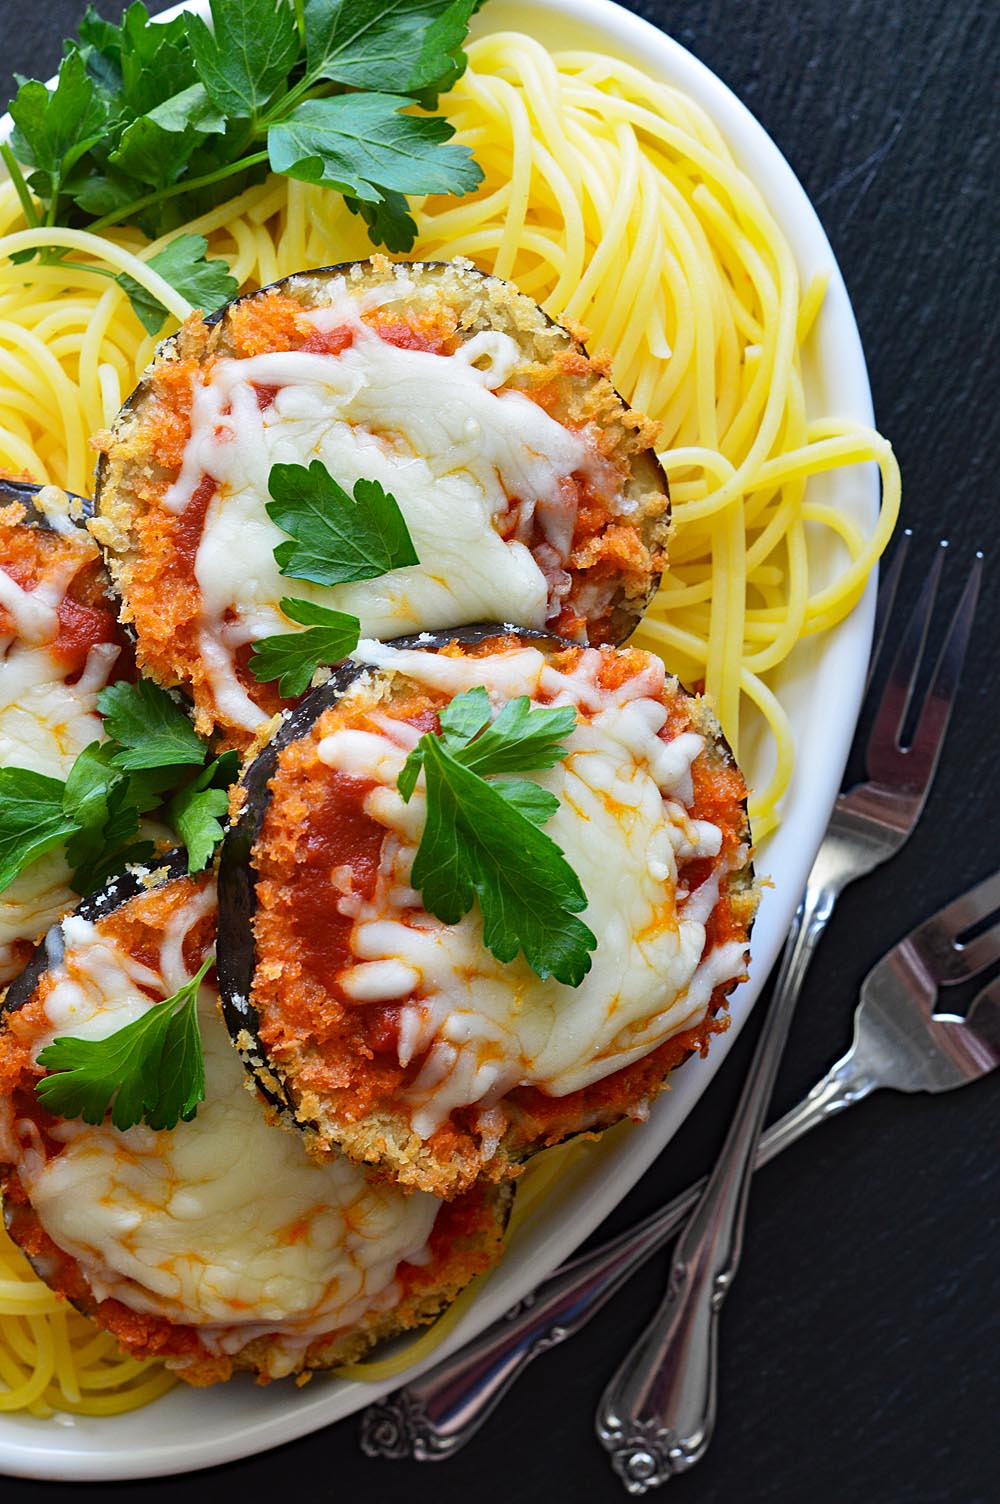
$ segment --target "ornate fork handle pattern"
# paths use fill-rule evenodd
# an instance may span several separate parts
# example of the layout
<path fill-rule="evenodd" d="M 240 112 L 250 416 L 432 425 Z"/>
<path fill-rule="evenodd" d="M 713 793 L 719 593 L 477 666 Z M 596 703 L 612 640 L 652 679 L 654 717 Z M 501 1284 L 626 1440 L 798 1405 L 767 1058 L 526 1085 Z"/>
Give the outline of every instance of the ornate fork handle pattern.
<path fill-rule="evenodd" d="M 657 1313 L 607 1385 L 596 1412 L 596 1435 L 629 1493 L 639 1493 L 696 1464 L 710 1444 L 716 1413 L 718 1317 L 741 1258 L 745 1209 L 754 1162 L 754 1154 L 804 977 L 842 886 L 852 873 L 842 868 L 834 851 L 817 883 L 811 879 L 784 949 L 774 993 L 755 1052 L 754 1062 L 722 1151 L 704 1192 L 675 1249 L 667 1289 Z"/>
<path fill-rule="evenodd" d="M 368 1456 L 429 1461 L 446 1459 L 464 1446 L 481 1427 L 525 1368 L 539 1355 L 581 1330 L 649 1258 L 665 1246 L 699 1201 L 707 1182 L 703 1178 L 642 1222 L 594 1250 L 567 1263 L 478 1338 L 400 1390 L 367 1408 L 362 1417 L 361 1446 Z M 755 1166 L 762 1166 L 818 1124 L 865 1097 L 877 1084 L 859 1070 L 852 1053 L 846 1054 L 797 1106 L 771 1127 L 760 1139 Z M 641 1474 L 644 1464 L 637 1447 L 631 1467 Z"/>

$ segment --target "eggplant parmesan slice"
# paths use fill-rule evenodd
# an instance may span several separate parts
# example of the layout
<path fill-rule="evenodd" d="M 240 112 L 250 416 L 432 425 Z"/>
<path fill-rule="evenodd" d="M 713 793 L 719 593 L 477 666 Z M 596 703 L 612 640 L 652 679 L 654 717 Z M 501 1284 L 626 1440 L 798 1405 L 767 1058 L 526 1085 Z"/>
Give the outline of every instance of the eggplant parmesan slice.
<path fill-rule="evenodd" d="M 510 1195 L 484 1185 L 453 1203 L 405 1193 L 340 1156 L 313 1163 L 299 1140 L 273 1126 L 248 1082 L 220 1018 L 215 985 L 203 985 L 198 1005 L 206 1071 L 206 1097 L 192 1120 L 162 1131 L 53 1119 L 36 1098 L 37 1053 L 58 1034 L 99 1039 L 126 1025 L 191 977 L 216 941 L 216 899 L 212 877 L 189 878 L 177 856 L 152 875 L 121 877 L 51 931 L 32 964 L 9 990 L 0 1038 L 0 1155 L 7 1226 L 47 1282 L 114 1335 L 122 1347 L 138 1357 L 159 1356 L 187 1382 L 206 1385 L 247 1369 L 263 1380 L 351 1361 L 377 1341 L 432 1319 L 472 1276 L 497 1258 Z"/>
<path fill-rule="evenodd" d="M 220 978 L 224 1015 L 249 1069 L 317 1156 L 342 1152 L 409 1186 L 454 1196 L 480 1176 L 501 1180 L 529 1154 L 577 1132 L 599 1130 L 627 1115 L 641 1118 L 671 1069 L 727 1023 L 721 1011 L 728 993 L 745 974 L 748 938 L 756 903 L 743 781 L 708 706 L 667 677 L 660 659 L 636 649 L 585 649 L 542 633 L 485 625 L 458 633 L 361 644 L 356 655 L 290 713 L 245 773 L 233 801 L 237 814 L 224 842 L 220 873 Z M 578 989 L 534 975 L 522 957 L 503 965 L 485 949 L 478 908 L 451 926 L 428 913 L 408 880 L 426 809 L 422 780 L 408 805 L 395 785 L 407 753 L 456 694 L 483 685 L 495 710 L 522 693 L 539 705 L 573 705 L 578 717 L 561 762 L 536 779 L 560 801 L 546 829 L 579 876 L 589 905 L 581 917 L 599 939 L 590 971 Z"/>
<path fill-rule="evenodd" d="M 96 705 L 99 689 L 131 665 L 131 655 L 118 626 L 116 609 L 97 547 L 82 524 L 91 504 L 55 488 L 0 480 L 0 767 L 18 767 L 64 780 L 79 751 L 103 735 Z M 0 894 L 0 986 L 20 970 L 35 940 L 76 901 L 67 884 L 70 874 L 60 851 L 42 857 Z"/>
<path fill-rule="evenodd" d="M 200 732 L 219 727 L 243 746 L 280 703 L 274 684 L 258 684 L 246 665 L 255 639 L 297 629 L 279 609 L 280 598 L 293 595 L 358 616 L 363 635 L 384 638 L 489 619 L 549 628 L 580 642 L 619 642 L 629 635 L 656 586 L 668 528 L 668 487 L 653 450 L 654 425 L 627 407 L 608 381 L 605 363 L 590 360 L 579 342 L 509 283 L 483 275 L 466 263 L 394 263 L 378 256 L 366 262 L 302 273 L 240 298 L 207 322 L 195 317 L 164 345 L 102 444 L 94 533 L 102 544 L 136 635 L 140 668 L 166 687 L 182 686 L 194 699 Z M 398 500 L 420 563 L 381 576 L 328 586 L 283 578 L 273 553 L 285 536 L 266 512 L 270 468 L 277 462 L 307 465 L 318 458 L 348 492 L 360 478 L 377 481 Z"/>

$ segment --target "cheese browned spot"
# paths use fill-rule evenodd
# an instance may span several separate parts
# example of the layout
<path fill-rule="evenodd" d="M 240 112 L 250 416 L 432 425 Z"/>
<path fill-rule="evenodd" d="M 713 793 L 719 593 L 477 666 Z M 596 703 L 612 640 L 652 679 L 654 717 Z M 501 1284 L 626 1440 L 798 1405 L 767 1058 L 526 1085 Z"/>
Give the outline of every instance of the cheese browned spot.
<path fill-rule="evenodd" d="M 140 664 L 162 682 L 190 685 L 204 731 L 216 723 L 245 744 L 276 705 L 274 688 L 258 685 L 246 667 L 252 642 L 294 628 L 278 605 L 289 594 L 357 615 L 364 635 L 388 638 L 416 630 L 494 619 L 559 630 L 579 640 L 619 639 L 633 623 L 653 587 L 666 531 L 666 493 L 644 421 L 630 412 L 569 337 L 513 288 L 463 267 L 394 265 L 378 259 L 341 273 L 303 274 L 233 305 L 216 328 L 190 325 L 160 357 L 114 428 L 102 467 L 96 532 L 106 546 L 139 638 Z M 267 514 L 269 472 L 275 463 L 308 464 L 318 458 L 348 492 L 360 478 L 379 481 L 398 500 L 420 562 L 377 578 L 326 586 L 282 577 L 273 551 L 286 537 Z"/>
<path fill-rule="evenodd" d="M 250 1002 L 258 1011 L 261 1046 L 290 1091 L 315 1152 L 339 1149 L 377 1162 L 405 1183 L 451 1194 L 481 1171 L 501 1178 L 528 1149 L 643 1109 L 671 1063 L 706 1040 L 727 992 L 745 974 L 749 928 L 755 906 L 742 781 L 706 708 L 667 679 L 659 659 L 638 651 L 550 649 L 509 637 L 471 652 L 408 650 L 366 641 L 354 657 L 367 669 L 303 736 L 281 749 L 253 858 L 256 876 L 256 968 Z M 478 907 L 452 926 L 426 912 L 409 876 L 425 818 L 423 779 L 407 804 L 395 785 L 407 754 L 450 698 L 485 685 L 495 709 L 520 694 L 544 705 L 572 705 L 578 717 L 560 764 L 532 778 L 559 798 L 559 808 L 544 827 L 577 872 L 589 902 L 581 917 L 599 939 L 591 970 L 576 989 L 536 975 L 522 958 L 501 964 L 484 948 Z"/>
<path fill-rule="evenodd" d="M 80 750 L 103 736 L 96 698 L 119 664 L 122 649 L 113 607 L 104 593 L 105 579 L 95 543 L 69 519 L 65 494 L 52 487 L 38 494 L 45 498 L 50 526 L 29 525 L 24 506 L 16 502 L 0 507 L 0 767 L 17 767 L 64 780 Z M 61 852 L 55 851 L 37 861 L 0 894 L 0 985 L 17 973 L 32 943 L 76 900 L 68 886 L 69 872 Z"/>
<path fill-rule="evenodd" d="M 193 1120 L 167 1132 L 54 1119 L 37 1107 L 32 1088 L 38 1052 L 58 1034 L 98 1040 L 122 1028 L 188 979 L 215 938 L 215 893 L 211 880 L 180 879 L 97 922 L 72 914 L 61 925 L 65 951 L 0 1038 L 0 1069 L 7 1091 L 0 1103 L 0 1148 L 13 1188 L 14 1230 L 56 1287 L 65 1289 L 135 1353 L 161 1352 L 182 1377 L 198 1383 L 226 1376 L 235 1366 L 275 1378 L 357 1353 L 379 1337 L 426 1320 L 497 1253 L 500 1221 L 496 1197 L 477 1192 L 454 1212 L 427 1194 L 405 1195 L 340 1156 L 319 1165 L 309 1160 L 299 1139 L 268 1122 L 259 1099 L 244 1089 L 245 1077 L 220 1018 L 215 987 L 203 985 L 198 1006 L 206 1069 L 206 1097 Z"/>

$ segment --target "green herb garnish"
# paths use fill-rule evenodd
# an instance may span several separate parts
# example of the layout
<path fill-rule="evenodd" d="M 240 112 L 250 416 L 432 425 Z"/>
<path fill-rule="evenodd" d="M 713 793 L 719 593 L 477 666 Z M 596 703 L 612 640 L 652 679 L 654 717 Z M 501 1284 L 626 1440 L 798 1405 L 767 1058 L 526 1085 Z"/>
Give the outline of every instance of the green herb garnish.
<path fill-rule="evenodd" d="M 373 241 L 395 251 L 410 250 L 417 231 L 404 196 L 434 192 L 466 194 L 483 179 L 468 150 L 450 143 L 453 129 L 441 116 L 402 113 L 414 105 L 430 110 L 465 69 L 462 43 L 478 0 L 211 0 L 212 26 L 192 12 L 154 23 L 141 3 L 131 4 L 117 26 L 88 9 L 76 40 L 67 41 L 56 87 L 24 79 L 10 107 L 15 129 L 4 155 L 30 224 L 85 225 L 98 231 L 112 224 L 133 223 L 155 239 L 263 178 L 268 169 L 342 192 L 353 212 L 363 214 Z M 193 292 L 199 303 L 211 294 L 203 286 Z M 157 267 L 176 286 L 168 267 Z"/>
<path fill-rule="evenodd" d="M 226 261 L 206 259 L 207 242 L 202 235 L 186 234 L 176 237 L 162 250 L 145 262 L 196 308 L 207 311 L 216 309 L 234 297 L 239 289 L 239 283 L 231 275 Z M 148 333 L 156 335 L 168 314 L 162 304 L 134 279 L 123 273 L 115 279 L 128 294 L 133 308 Z"/>
<path fill-rule="evenodd" d="M 185 712 L 163 689 L 148 679 L 134 684 L 118 682 L 100 691 L 97 704 L 108 736 L 120 745 L 111 760 L 116 767 L 129 770 L 146 769 L 183 764 L 202 765 L 207 751 Z"/>
<path fill-rule="evenodd" d="M 0 769 L 0 891 L 6 888 L 24 868 L 63 842 L 77 828 L 74 820 L 66 815 L 63 806 L 63 784 L 58 780 L 23 768 L 8 767 Z"/>
<path fill-rule="evenodd" d="M 273 500 L 265 506 L 269 516 L 291 539 L 275 547 L 274 554 L 282 575 L 328 586 L 379 577 L 391 570 L 420 563 L 396 499 L 375 480 L 359 479 L 350 496 L 319 460 L 308 465 L 274 464 L 269 475 L 269 490 Z"/>
<path fill-rule="evenodd" d="M 188 872 L 193 873 L 204 870 L 224 832 L 221 821 L 228 811 L 228 789 L 236 780 L 239 770 L 239 755 L 234 751 L 230 751 L 215 759 L 171 799 L 166 810 L 167 820 L 178 833 L 188 852 Z"/>
<path fill-rule="evenodd" d="M 258 682 L 279 679 L 279 692 L 287 698 L 294 698 L 304 693 L 318 667 L 339 662 L 356 648 L 360 637 L 360 622 L 356 616 L 318 605 L 303 599 L 285 597 L 279 603 L 280 611 L 292 621 L 307 627 L 307 631 L 276 634 L 260 639 L 254 645 L 249 666 Z"/>
<path fill-rule="evenodd" d="M 90 743 L 77 757 L 65 782 L 14 766 L 0 770 L 0 891 L 47 851 L 64 843 L 75 890 L 82 895 L 92 891 L 129 862 L 147 862 L 155 853 L 153 842 L 136 839 L 142 815 L 158 810 L 168 801 L 164 814 L 188 848 L 188 870 L 193 873 L 205 867 L 222 832 L 219 820 L 226 810 L 226 790 L 237 774 L 237 756 L 230 752 L 207 763 L 209 746 L 199 738 L 185 713 L 162 688 L 147 680 L 133 685 L 121 681 L 100 691 L 98 702 L 110 740 Z"/>
<path fill-rule="evenodd" d="M 272 499 L 265 508 L 273 521 L 291 536 L 273 550 L 282 575 L 328 586 L 376 578 L 394 569 L 420 563 L 398 503 L 376 480 L 358 479 L 351 496 L 318 460 L 307 466 L 281 463 L 270 468 L 269 488 Z M 294 597 L 283 598 L 279 604 L 283 615 L 308 631 L 267 636 L 255 642 L 249 667 L 258 681 L 278 680 L 282 696 L 296 697 L 305 691 L 317 667 L 337 662 L 355 650 L 361 633 L 358 617 Z"/>
<path fill-rule="evenodd" d="M 566 752 L 559 739 L 570 733 L 577 717 L 574 708 L 532 708 L 527 696 L 510 701 L 492 724 L 486 688 L 479 687 L 456 697 L 440 716 L 441 735 L 425 734 L 407 759 L 397 784 L 405 801 L 410 799 L 421 769 L 426 781 L 427 809 L 425 825 L 411 871 L 411 884 L 420 890 L 425 907 L 448 925 L 456 923 L 478 902 L 482 913 L 484 943 L 497 959 L 510 962 L 521 950 L 535 973 L 577 987 L 589 970 L 596 937 L 576 916 L 588 903 L 577 876 L 556 843 L 540 828 L 558 809 L 558 798 L 532 782 L 493 775 L 552 767 Z"/>
<path fill-rule="evenodd" d="M 92 1125 L 101 1124 L 110 1105 L 113 1127 L 123 1131 L 143 1121 L 153 1129 L 172 1129 L 180 1121 L 191 1121 L 205 1095 L 204 1061 L 197 1015 L 198 989 L 215 957 L 209 955 L 195 975 L 172 995 L 102 1041 L 59 1036 L 39 1053 L 38 1063 L 50 1073 L 36 1084 L 36 1095 L 48 1111 L 65 1118 L 80 1118 Z"/>

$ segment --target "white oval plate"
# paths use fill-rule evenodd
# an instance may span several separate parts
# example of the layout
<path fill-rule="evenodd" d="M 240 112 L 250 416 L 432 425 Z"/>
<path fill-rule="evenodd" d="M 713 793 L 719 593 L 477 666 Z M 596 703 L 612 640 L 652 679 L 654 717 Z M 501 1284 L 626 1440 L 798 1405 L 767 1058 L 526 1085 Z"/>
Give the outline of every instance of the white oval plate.
<path fill-rule="evenodd" d="M 658 1156 L 710 1083 L 734 1041 L 778 954 L 838 791 L 861 699 L 873 626 L 874 580 L 859 606 L 834 633 L 803 643 L 783 666 L 779 689 L 794 726 L 798 762 L 782 825 L 757 864 L 775 885 L 766 889 L 754 933 L 752 980 L 732 995 L 730 1030 L 714 1040 L 707 1060 L 694 1059 L 679 1072 L 643 1127 L 609 1134 L 524 1227 L 470 1312 L 422 1369 L 471 1338 L 532 1289 L 594 1230 Z M 853 312 L 829 243 L 803 188 L 766 132 L 721 81 L 674 40 L 609 0 L 491 0 L 475 30 L 521 29 L 551 47 L 589 47 L 624 59 L 690 94 L 715 118 L 741 165 L 759 186 L 794 250 L 803 283 L 817 270 L 831 271 L 830 284 L 805 365 L 808 408 L 872 423 L 871 395 Z M 59 1481 L 129 1479 L 178 1474 L 258 1453 L 338 1421 L 399 1384 L 399 1379 L 372 1385 L 318 1377 L 304 1390 L 282 1382 L 263 1389 L 242 1377 L 206 1392 L 179 1387 L 140 1412 L 110 1417 L 64 1417 L 43 1422 L 20 1414 L 0 1414 L 0 1470 L 8 1474 Z M 875 467 L 857 467 L 814 479 L 815 494 L 871 528 L 879 504 Z M 752 747 L 744 760 L 752 782 L 763 775 Z M 834 560 L 813 560 L 818 581 Z M 0 140 L 11 130 L 7 116 L 0 124 Z"/>

